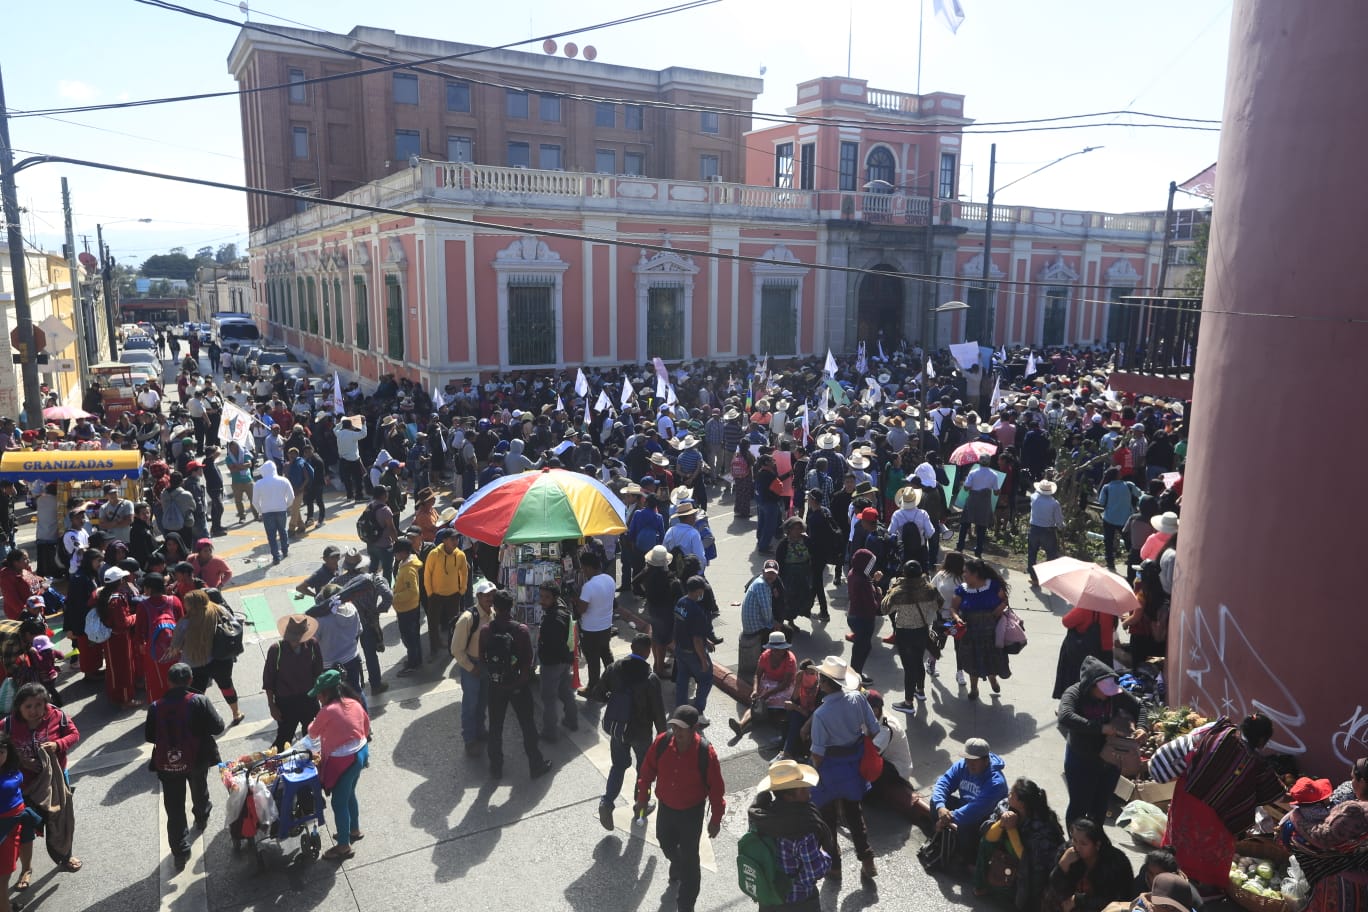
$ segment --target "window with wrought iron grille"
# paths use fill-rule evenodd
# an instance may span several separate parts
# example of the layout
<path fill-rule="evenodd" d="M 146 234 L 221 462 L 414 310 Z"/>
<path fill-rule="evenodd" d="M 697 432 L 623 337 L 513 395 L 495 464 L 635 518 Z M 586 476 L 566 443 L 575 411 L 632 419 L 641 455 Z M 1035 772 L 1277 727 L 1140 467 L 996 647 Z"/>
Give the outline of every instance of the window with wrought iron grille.
<path fill-rule="evenodd" d="M 775 150 L 775 182 L 774 186 L 778 188 L 791 189 L 793 185 L 794 149 L 793 142 L 777 144 Z"/>
<path fill-rule="evenodd" d="M 324 279 L 321 283 L 322 311 L 322 335 L 324 339 L 332 339 L 332 326 L 330 300 L 330 289 L 328 280 Z"/>
<path fill-rule="evenodd" d="M 941 153 L 940 162 L 938 196 L 942 199 L 955 199 L 956 172 L 957 156 L 952 153 Z"/>
<path fill-rule="evenodd" d="M 685 320 L 683 286 L 676 284 L 663 285 L 657 284 L 647 289 L 647 324 L 646 337 L 648 357 L 659 357 L 665 360 L 682 360 L 684 356 Z"/>
<path fill-rule="evenodd" d="M 340 279 L 334 278 L 333 283 L 333 296 L 335 340 L 339 343 L 345 343 L 346 339 L 342 293 L 342 284 Z"/>
<path fill-rule="evenodd" d="M 386 352 L 391 359 L 402 361 L 405 356 L 404 324 L 405 322 L 403 290 L 396 276 L 387 276 L 385 281 L 386 287 Z"/>
<path fill-rule="evenodd" d="M 353 298 L 354 316 L 356 323 L 355 345 L 360 349 L 368 351 L 370 344 L 367 286 L 364 278 L 358 275 L 353 277 Z"/>
<path fill-rule="evenodd" d="M 800 149 L 801 158 L 800 163 L 800 189 L 811 190 L 815 189 L 815 143 L 804 143 Z"/>
<path fill-rule="evenodd" d="M 315 279 L 311 276 L 306 279 L 307 299 L 307 315 L 308 325 L 304 328 L 309 332 L 316 335 L 319 330 L 318 308 L 316 284 Z"/>
<path fill-rule="evenodd" d="M 554 279 L 543 283 L 509 284 L 507 288 L 508 300 L 507 328 L 508 365 L 515 366 L 551 365 L 557 362 L 557 331 L 554 304 Z"/>
<path fill-rule="evenodd" d="M 791 356 L 796 354 L 795 344 L 798 318 L 796 300 L 797 284 L 768 282 L 761 288 L 761 308 L 760 335 L 758 351 L 762 354 L 781 356 Z"/>
<path fill-rule="evenodd" d="M 853 191 L 857 189 L 858 176 L 859 144 L 855 142 L 841 142 L 839 152 L 839 191 Z"/>

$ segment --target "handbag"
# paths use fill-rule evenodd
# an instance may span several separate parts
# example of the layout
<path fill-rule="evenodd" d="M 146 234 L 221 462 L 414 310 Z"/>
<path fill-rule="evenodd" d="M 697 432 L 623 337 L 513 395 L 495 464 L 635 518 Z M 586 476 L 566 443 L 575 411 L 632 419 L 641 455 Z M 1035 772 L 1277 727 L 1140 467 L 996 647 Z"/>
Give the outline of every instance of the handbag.
<path fill-rule="evenodd" d="M 1103 762 L 1118 768 L 1123 776 L 1134 779 L 1144 766 L 1141 752 L 1141 740 L 1123 735 L 1108 735 L 1099 755 Z"/>
<path fill-rule="evenodd" d="M 93 644 L 104 644 L 112 635 L 112 630 L 102 620 L 97 607 L 92 607 L 88 612 L 85 620 L 84 633 L 87 640 Z"/>
<path fill-rule="evenodd" d="M 995 630 L 995 644 L 1010 655 L 1019 654 L 1027 644 L 1024 623 L 1014 610 L 1008 606 L 998 621 Z"/>
<path fill-rule="evenodd" d="M 884 761 L 872 737 L 867 735 L 864 737 L 863 750 L 859 764 L 859 772 L 863 780 L 872 783 L 881 777 Z"/>
<path fill-rule="evenodd" d="M 986 879 L 989 887 L 996 889 L 1011 889 L 1014 885 L 1019 871 L 1020 861 L 1014 857 L 1006 848 L 1000 848 L 991 855 L 987 866 Z"/>
<path fill-rule="evenodd" d="M 244 629 L 242 620 L 230 609 L 225 609 L 219 619 L 213 634 L 211 650 L 213 660 L 232 659 L 242 654 L 244 647 L 243 641 Z"/>

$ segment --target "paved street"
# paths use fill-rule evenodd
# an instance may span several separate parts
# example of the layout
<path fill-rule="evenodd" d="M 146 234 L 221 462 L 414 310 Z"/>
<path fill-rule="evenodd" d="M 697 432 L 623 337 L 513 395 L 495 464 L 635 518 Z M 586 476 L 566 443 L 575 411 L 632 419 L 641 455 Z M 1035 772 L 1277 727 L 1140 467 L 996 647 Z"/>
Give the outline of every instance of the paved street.
<path fill-rule="evenodd" d="M 419 676 L 399 680 L 373 705 L 375 718 L 370 768 L 361 777 L 359 795 L 366 838 L 348 863 L 298 862 L 268 842 L 269 870 L 259 877 L 250 854 L 235 855 L 226 829 L 220 784 L 211 780 L 216 809 L 186 871 L 177 874 L 169 860 L 157 787 L 141 737 L 142 714 L 115 714 L 91 684 L 68 684 L 68 709 L 84 735 L 71 763 L 77 798 L 77 851 L 87 865 L 79 874 L 55 874 L 46 858 L 37 859 L 30 909 L 174 910 L 186 912 L 276 908 L 391 909 L 399 902 L 477 901 L 484 909 L 673 909 L 663 864 L 650 827 L 631 826 L 627 805 L 620 806 L 617 831 L 608 836 L 597 823 L 596 807 L 608 766 L 608 748 L 596 725 L 599 707 L 583 704 L 580 733 L 547 749 L 556 771 L 538 782 L 527 781 L 514 724 L 507 725 L 508 774 L 496 787 L 485 780 L 485 760 L 465 757 L 458 736 L 459 692 L 449 662 L 427 664 Z M 1006 759 L 1008 775 L 1032 774 L 1044 783 L 1062 809 L 1062 740 L 1054 729 L 1050 688 L 1061 629 L 1051 612 L 1014 574 L 1013 604 L 1025 614 L 1031 638 L 1000 698 L 974 704 L 957 694 L 952 677 L 935 680 L 925 710 L 907 720 L 918 785 L 928 786 L 970 736 L 985 736 Z M 291 590 L 318 562 L 325 544 L 353 544 L 355 507 L 333 494 L 327 524 L 292 545 L 290 560 L 273 569 L 261 525 L 233 526 L 218 546 L 236 574 L 228 598 L 253 621 L 235 677 L 248 720 L 221 740 L 225 757 L 265 748 L 274 730 L 260 689 L 262 658 L 275 633 L 274 619 L 295 610 Z M 722 835 L 704 850 L 705 873 L 699 909 L 749 908 L 736 885 L 734 856 L 748 804 L 771 754 L 764 732 L 730 746 L 724 720 L 731 703 L 715 691 L 709 714 L 718 722 L 710 731 L 723 762 L 729 808 Z M 893 817 L 871 815 L 881 873 L 877 889 L 863 890 L 855 878 L 824 892 L 826 908 L 852 910 L 874 906 L 937 909 L 968 901 L 965 885 L 926 878 L 912 854 L 922 837 Z M 739 597 L 754 568 L 752 523 L 731 524 L 729 504 L 714 508 L 721 557 L 709 573 L 722 604 L 720 662 L 734 662 Z M 841 612 L 829 627 L 797 639 L 800 656 L 847 653 Z M 878 646 L 868 668 L 893 702 L 901 697 L 901 675 L 890 647 Z M 386 679 L 400 658 L 392 613 L 387 618 Z M 215 688 L 211 693 L 226 718 L 228 712 Z"/>

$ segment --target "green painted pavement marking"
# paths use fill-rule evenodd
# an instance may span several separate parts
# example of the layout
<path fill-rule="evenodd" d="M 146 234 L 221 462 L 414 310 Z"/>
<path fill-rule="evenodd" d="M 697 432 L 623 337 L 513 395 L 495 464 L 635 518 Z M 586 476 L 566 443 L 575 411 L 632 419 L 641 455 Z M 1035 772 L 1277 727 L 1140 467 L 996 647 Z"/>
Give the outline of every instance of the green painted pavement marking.
<path fill-rule="evenodd" d="M 241 611 L 246 615 L 248 622 L 261 637 L 268 637 L 276 635 L 276 625 L 274 615 L 269 606 L 267 598 L 264 594 L 243 595 L 241 602 Z"/>

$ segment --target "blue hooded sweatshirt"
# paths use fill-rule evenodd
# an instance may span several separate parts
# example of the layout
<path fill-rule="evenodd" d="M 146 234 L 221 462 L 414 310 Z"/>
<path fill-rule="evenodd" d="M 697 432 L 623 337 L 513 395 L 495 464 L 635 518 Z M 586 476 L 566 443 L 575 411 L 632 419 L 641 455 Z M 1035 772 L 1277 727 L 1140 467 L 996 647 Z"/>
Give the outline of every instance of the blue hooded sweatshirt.
<path fill-rule="evenodd" d="M 962 803 L 960 807 L 952 811 L 955 823 L 961 827 L 977 828 L 990 814 L 999 802 L 1007 797 L 1009 790 L 1008 784 L 1003 774 L 1004 762 L 998 755 L 990 753 L 988 769 L 976 777 L 969 773 L 964 759 L 959 760 L 937 780 L 932 793 L 932 811 L 938 813 L 940 808 L 944 806 L 948 797 L 957 793 Z"/>

